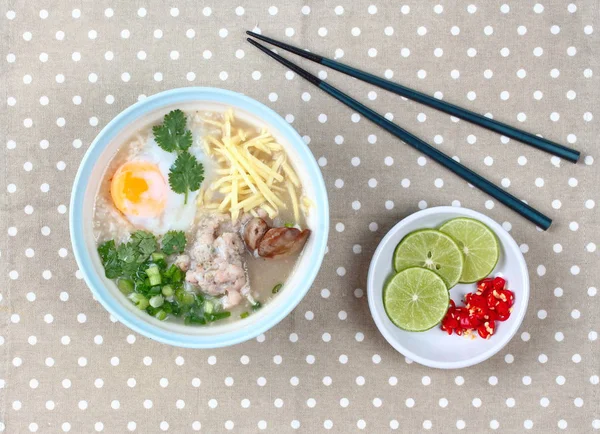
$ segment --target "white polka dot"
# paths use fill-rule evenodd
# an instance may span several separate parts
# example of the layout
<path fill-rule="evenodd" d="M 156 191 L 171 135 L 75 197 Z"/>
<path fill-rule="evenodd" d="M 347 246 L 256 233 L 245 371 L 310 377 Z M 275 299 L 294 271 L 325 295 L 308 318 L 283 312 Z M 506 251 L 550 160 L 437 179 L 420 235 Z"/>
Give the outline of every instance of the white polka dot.
<path fill-rule="evenodd" d="M 488 379 L 488 383 L 493 386 L 497 385 L 498 383 L 498 378 L 495 376 L 490 376 Z"/>

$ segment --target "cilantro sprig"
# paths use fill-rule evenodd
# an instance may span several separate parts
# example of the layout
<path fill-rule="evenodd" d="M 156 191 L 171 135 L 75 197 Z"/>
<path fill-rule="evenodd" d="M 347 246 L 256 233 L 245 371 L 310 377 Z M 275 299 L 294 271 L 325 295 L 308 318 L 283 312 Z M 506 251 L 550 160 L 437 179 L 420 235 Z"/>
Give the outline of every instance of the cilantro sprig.
<path fill-rule="evenodd" d="M 154 138 L 159 146 L 164 150 L 168 152 L 176 152 L 178 156 L 174 164 L 170 167 L 169 182 L 171 188 L 175 193 L 184 194 L 184 204 L 187 204 L 188 194 L 189 191 L 197 191 L 204 179 L 204 170 L 203 165 L 188 151 L 192 144 L 192 132 L 186 128 L 187 120 L 183 111 L 178 109 L 170 112 L 164 117 L 162 124 L 153 127 Z"/>
<path fill-rule="evenodd" d="M 162 246 L 162 251 L 168 255 L 176 253 L 183 253 L 186 244 L 186 240 L 184 232 L 180 231 L 168 231 L 163 237 L 161 242 Z"/>
<path fill-rule="evenodd" d="M 188 191 L 195 191 L 199 189 L 201 184 L 204 179 L 204 172 L 203 165 L 197 161 L 195 157 L 186 151 L 179 154 L 174 164 L 171 166 L 169 176 L 169 183 L 172 190 L 177 193 L 184 194 L 184 203 L 187 203 Z"/>
<path fill-rule="evenodd" d="M 181 110 L 177 109 L 170 112 L 164 116 L 163 124 L 154 126 L 153 131 L 155 139 L 158 145 L 167 152 L 182 151 L 188 150 L 192 144 L 192 135 L 190 130 L 187 130 L 186 125 L 187 121 L 185 115 Z"/>

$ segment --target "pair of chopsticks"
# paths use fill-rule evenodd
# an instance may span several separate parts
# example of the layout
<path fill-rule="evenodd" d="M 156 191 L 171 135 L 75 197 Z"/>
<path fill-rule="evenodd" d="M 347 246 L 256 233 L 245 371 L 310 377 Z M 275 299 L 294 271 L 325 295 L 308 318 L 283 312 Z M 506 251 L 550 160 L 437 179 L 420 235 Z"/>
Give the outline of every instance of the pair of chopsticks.
<path fill-rule="evenodd" d="M 478 188 L 535 224 L 545 231 L 551 226 L 552 220 L 545 215 L 435 148 L 331 85 L 274 52 L 252 39 L 247 37 L 247 41 L 274 59 L 360 114 L 456 174 L 472 185 Z M 276 46 L 310 60 L 395 93 L 402 96 L 522 142 L 575 163 L 581 154 L 575 150 L 534 135 L 454 105 L 413 90 L 401 85 L 365 72 L 344 64 L 247 30 L 248 35 Z"/>

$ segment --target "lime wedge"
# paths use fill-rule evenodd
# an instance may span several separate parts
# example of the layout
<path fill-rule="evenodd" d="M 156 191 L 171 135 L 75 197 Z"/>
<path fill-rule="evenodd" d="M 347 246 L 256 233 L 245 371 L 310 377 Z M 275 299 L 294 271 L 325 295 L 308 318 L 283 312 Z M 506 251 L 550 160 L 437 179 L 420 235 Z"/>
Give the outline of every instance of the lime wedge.
<path fill-rule="evenodd" d="M 398 327 L 406 331 L 419 332 L 429 330 L 441 322 L 449 306 L 449 294 L 445 284 L 441 277 L 431 270 L 417 267 L 413 267 L 404 270 L 394 276 L 385 286 L 383 292 L 383 302 L 386 313 L 392 322 Z"/>
<path fill-rule="evenodd" d="M 493 231 L 480 221 L 469 218 L 460 217 L 448 221 L 441 226 L 439 230 L 451 236 L 458 244 L 465 258 L 462 274 L 460 278 L 460 282 L 465 283 L 473 283 L 486 277 L 494 270 L 499 258 L 499 245 L 496 237 Z"/>
<path fill-rule="evenodd" d="M 463 265 L 463 256 L 457 243 L 449 236 L 435 229 L 422 229 L 410 233 L 403 238 L 396 248 L 394 254 L 394 267 L 397 273 L 411 267 L 421 267 L 429 269 L 436 273 L 442 278 L 448 289 L 452 288 L 459 280 L 462 273 Z"/>

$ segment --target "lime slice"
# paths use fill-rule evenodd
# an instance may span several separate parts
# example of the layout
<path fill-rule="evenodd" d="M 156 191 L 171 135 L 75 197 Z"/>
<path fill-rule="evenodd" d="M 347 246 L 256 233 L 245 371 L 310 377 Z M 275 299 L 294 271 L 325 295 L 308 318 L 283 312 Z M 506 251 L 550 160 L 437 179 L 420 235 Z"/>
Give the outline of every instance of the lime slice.
<path fill-rule="evenodd" d="M 465 283 L 473 283 L 486 277 L 494 270 L 499 258 L 499 245 L 496 237 L 493 231 L 484 224 L 479 221 L 469 218 L 460 217 L 450 220 L 442 225 L 439 230 L 451 236 L 458 244 L 464 254 L 465 259 L 462 274 L 460 278 L 460 282 Z"/>
<path fill-rule="evenodd" d="M 463 265 L 463 256 L 457 243 L 449 236 L 435 229 L 422 229 L 410 233 L 403 238 L 396 248 L 394 254 L 394 267 L 397 273 L 407 268 L 418 266 L 429 269 L 435 272 L 442 278 L 448 289 L 452 288 L 459 280 L 462 273 Z"/>
<path fill-rule="evenodd" d="M 398 327 L 406 331 L 419 332 L 428 330 L 440 323 L 447 311 L 449 304 L 449 293 L 444 282 L 440 276 L 431 270 L 417 267 L 413 267 L 404 270 L 394 276 L 385 286 L 383 292 L 383 302 L 386 313 L 392 322 Z"/>

